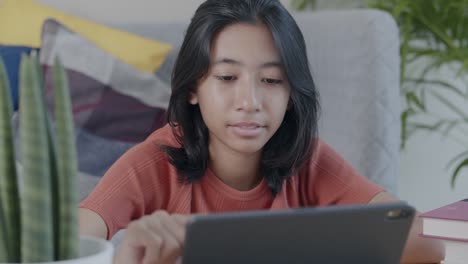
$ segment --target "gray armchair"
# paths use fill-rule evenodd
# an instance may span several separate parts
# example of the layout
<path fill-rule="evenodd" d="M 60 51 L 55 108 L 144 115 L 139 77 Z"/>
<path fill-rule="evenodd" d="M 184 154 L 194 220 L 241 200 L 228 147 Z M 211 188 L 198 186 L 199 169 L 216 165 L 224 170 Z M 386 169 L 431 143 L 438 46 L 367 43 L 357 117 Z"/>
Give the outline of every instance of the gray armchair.
<path fill-rule="evenodd" d="M 322 114 L 320 125 L 319 136 L 330 144 L 362 174 L 396 195 L 397 180 L 399 175 L 400 118 L 399 75 L 399 41 L 397 24 L 389 14 L 374 10 L 354 10 L 335 12 L 322 12 L 311 15 L 302 15 L 297 17 L 306 39 L 312 72 L 321 96 Z"/>

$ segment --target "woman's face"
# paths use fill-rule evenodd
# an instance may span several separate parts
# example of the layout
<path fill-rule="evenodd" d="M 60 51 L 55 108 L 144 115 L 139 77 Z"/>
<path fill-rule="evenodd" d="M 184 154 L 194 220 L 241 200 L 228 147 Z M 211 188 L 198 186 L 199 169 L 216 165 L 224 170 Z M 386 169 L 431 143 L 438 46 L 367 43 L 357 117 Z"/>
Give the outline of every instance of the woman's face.
<path fill-rule="evenodd" d="M 199 105 L 203 119 L 209 131 L 210 150 L 214 148 L 225 147 L 238 153 L 251 154 L 258 153 L 277 130 L 281 124 L 288 106 L 290 91 L 289 85 L 281 64 L 281 58 L 274 44 L 271 33 L 265 25 L 261 24 L 254 25 L 239 23 L 227 27 L 214 37 L 212 44 L 210 58 L 210 68 L 206 76 L 199 81 L 198 88 L 191 96 L 190 103 Z"/>

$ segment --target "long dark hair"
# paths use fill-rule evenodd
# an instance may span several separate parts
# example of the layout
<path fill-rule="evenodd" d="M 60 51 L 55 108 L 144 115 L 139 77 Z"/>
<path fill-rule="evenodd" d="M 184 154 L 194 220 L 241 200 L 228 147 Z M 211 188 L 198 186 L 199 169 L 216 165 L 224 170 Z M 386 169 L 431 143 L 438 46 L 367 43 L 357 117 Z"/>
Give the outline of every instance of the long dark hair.
<path fill-rule="evenodd" d="M 263 149 L 261 163 L 261 173 L 266 179 L 273 196 L 279 192 L 285 179 L 297 172 L 310 157 L 315 147 L 319 107 L 318 96 L 309 68 L 305 44 L 302 33 L 293 18 L 278 0 L 206 0 L 197 10 L 188 28 L 172 73 L 172 93 L 168 109 L 168 121 L 181 147 L 161 146 L 167 154 L 170 162 L 177 169 L 182 181 L 187 182 L 192 182 L 202 177 L 207 169 L 209 157 L 208 148 L 208 130 L 201 116 L 199 106 L 189 104 L 189 94 L 197 89 L 197 82 L 207 74 L 210 66 L 210 53 L 213 37 L 227 26 L 236 23 L 266 24 L 272 34 L 274 43 L 280 54 L 285 73 L 291 88 L 290 99 L 290 106 L 279 129 L 266 144 Z"/>

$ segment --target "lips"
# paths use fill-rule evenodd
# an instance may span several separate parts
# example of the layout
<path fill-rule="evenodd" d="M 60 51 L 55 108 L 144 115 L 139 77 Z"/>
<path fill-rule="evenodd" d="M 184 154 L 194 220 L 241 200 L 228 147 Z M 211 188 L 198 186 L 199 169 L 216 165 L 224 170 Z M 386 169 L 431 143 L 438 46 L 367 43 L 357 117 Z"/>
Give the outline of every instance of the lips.
<path fill-rule="evenodd" d="M 235 135 L 236 135 L 243 138 L 253 138 L 259 136 L 262 132 L 265 126 L 255 122 L 239 122 L 228 126 L 231 128 Z"/>
<path fill-rule="evenodd" d="M 237 127 L 245 129 L 253 129 L 263 127 L 265 127 L 260 124 L 255 122 L 239 122 L 231 125 L 229 126 Z"/>

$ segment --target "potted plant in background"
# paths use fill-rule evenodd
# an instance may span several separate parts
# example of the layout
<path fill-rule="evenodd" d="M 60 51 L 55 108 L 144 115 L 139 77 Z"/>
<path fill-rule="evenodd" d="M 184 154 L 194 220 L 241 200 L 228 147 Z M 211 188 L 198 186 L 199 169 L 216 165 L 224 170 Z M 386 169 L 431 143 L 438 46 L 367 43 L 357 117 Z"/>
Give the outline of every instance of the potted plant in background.
<path fill-rule="evenodd" d="M 368 6 L 389 12 L 396 20 L 400 28 L 401 42 L 400 48 L 401 60 L 400 72 L 401 76 L 401 93 L 405 102 L 401 117 L 402 127 L 402 148 L 404 148 L 406 141 L 418 131 L 427 131 L 431 133 L 437 133 L 452 140 L 464 146 L 467 150 L 457 155 L 449 162 L 448 167 L 452 168 L 451 184 L 453 188 L 461 169 L 468 166 L 468 114 L 465 106 L 468 99 L 468 87 L 466 83 L 468 79 L 468 0 L 371 0 Z M 454 74 L 454 78 L 441 76 L 438 71 L 445 68 Z M 433 104 L 439 104 L 449 113 L 442 113 L 432 110 Z M 414 68 L 419 68 L 419 72 L 415 73 Z"/>
<path fill-rule="evenodd" d="M 54 109 L 55 122 L 53 126 L 45 106 L 44 90 L 41 70 L 36 53 L 30 56 L 23 55 L 20 68 L 20 146 L 22 172 L 17 174 L 12 122 L 13 107 L 5 69 L 0 57 L 0 238 L 0 263 L 90 263 L 111 263 L 113 249 L 108 241 L 78 236 L 78 204 L 77 165 L 76 150 L 68 82 L 64 69 L 57 59 L 54 65 Z"/>

